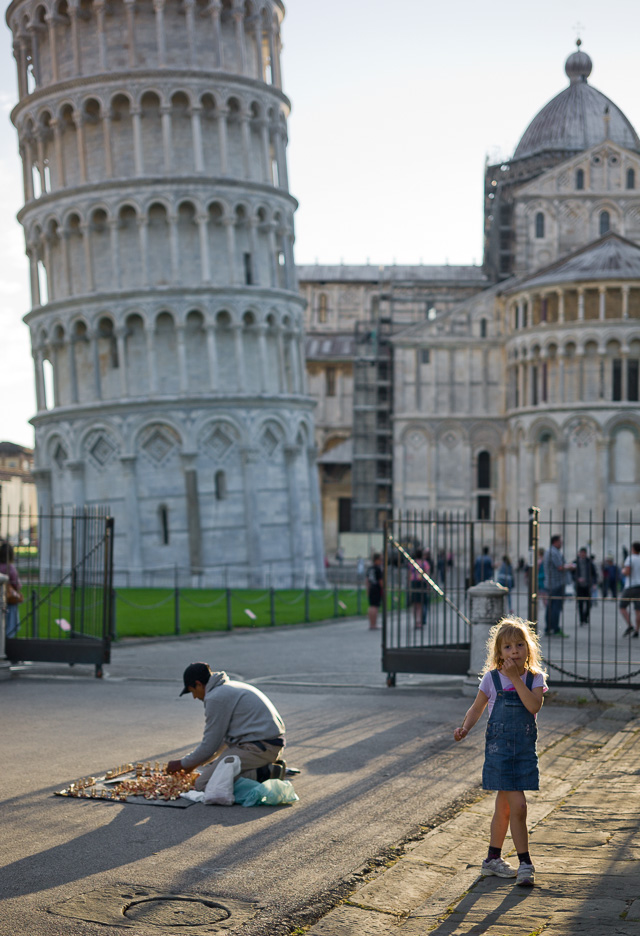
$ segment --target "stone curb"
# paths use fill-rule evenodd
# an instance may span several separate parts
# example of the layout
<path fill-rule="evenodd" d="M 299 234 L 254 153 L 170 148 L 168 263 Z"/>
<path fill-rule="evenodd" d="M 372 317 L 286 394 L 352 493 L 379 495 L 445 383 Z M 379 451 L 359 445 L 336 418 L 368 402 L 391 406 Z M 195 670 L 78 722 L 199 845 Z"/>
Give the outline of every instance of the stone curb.
<path fill-rule="evenodd" d="M 482 878 L 478 866 L 486 850 L 494 797 L 490 792 L 416 842 L 409 843 L 399 861 L 357 889 L 352 895 L 306 931 L 311 936 L 374 936 L 396 932 L 401 936 L 459 936 L 482 933 L 491 936 L 527 936 L 544 932 L 544 936 L 601 935 L 606 926 L 618 936 L 637 935 L 640 916 L 640 846 L 636 832 L 640 826 L 640 799 L 633 799 L 640 772 L 640 720 L 634 717 L 621 726 L 608 712 L 547 748 L 540 756 L 543 790 L 528 797 L 532 855 L 537 868 L 535 889 L 514 888 L 512 879 Z"/>

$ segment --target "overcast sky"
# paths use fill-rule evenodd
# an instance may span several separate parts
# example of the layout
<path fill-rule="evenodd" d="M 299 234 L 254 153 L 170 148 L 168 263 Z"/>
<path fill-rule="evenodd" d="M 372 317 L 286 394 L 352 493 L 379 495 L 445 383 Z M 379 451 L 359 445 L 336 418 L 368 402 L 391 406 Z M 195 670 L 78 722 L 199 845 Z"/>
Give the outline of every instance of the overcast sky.
<path fill-rule="evenodd" d="M 474 0 L 392 0 L 289 0 L 283 30 L 283 75 L 285 90 L 292 102 L 288 155 L 291 192 L 301 204 L 296 217 L 296 259 L 298 263 L 481 263 L 482 246 L 483 170 L 487 155 L 492 162 L 511 155 L 526 126 L 545 103 L 567 85 L 564 60 L 575 48 L 577 29 L 594 64 L 590 82 L 621 108 L 636 128 L 640 127 L 640 66 L 638 62 L 639 0 L 621 0 L 612 6 L 599 0 L 546 0 L 489 7 Z M 14 218 L 22 203 L 22 174 L 9 113 L 17 97 L 11 34 L 5 26 L 0 34 L 0 105 L 3 130 L 0 134 L 0 301 L 2 310 L 0 439 L 32 445 L 34 432 L 27 421 L 36 410 L 28 329 L 20 320 L 29 308 L 28 275 L 22 230 Z"/>

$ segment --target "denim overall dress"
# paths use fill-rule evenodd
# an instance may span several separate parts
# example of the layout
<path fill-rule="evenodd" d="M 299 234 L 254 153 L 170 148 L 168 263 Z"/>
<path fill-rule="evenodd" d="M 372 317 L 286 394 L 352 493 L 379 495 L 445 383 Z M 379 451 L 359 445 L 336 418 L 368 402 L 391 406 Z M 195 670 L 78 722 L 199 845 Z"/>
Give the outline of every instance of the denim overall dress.
<path fill-rule="evenodd" d="M 537 738 L 537 726 L 535 716 L 527 710 L 516 692 L 503 690 L 498 671 L 492 670 L 491 675 L 497 695 L 486 730 L 485 755 L 482 778 L 482 787 L 487 790 L 508 791 L 539 790 L 539 772 L 536 746 Z M 528 671 L 525 681 L 527 688 L 531 689 L 534 675 Z"/>

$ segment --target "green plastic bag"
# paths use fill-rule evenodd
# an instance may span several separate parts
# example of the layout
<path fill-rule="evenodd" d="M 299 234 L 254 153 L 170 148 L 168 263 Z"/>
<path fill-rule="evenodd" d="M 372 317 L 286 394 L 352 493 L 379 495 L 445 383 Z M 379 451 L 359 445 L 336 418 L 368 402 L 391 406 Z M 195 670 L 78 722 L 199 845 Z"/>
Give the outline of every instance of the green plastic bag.
<path fill-rule="evenodd" d="M 270 779 L 261 783 L 242 777 L 237 779 L 234 785 L 234 797 L 236 802 L 246 807 L 260 805 L 278 805 L 296 802 L 299 798 L 296 793 L 291 782 L 275 779 Z"/>

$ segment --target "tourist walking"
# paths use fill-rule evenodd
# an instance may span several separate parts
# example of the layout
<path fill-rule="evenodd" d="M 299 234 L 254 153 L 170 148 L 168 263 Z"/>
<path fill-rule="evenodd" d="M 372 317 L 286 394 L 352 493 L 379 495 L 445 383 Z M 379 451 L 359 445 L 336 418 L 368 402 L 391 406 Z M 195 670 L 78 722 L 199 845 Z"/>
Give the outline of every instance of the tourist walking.
<path fill-rule="evenodd" d="M 477 557 L 474 564 L 474 574 L 475 584 L 491 579 L 493 574 L 493 562 L 489 553 L 489 547 L 484 545 L 482 555 Z"/>
<path fill-rule="evenodd" d="M 509 611 L 512 611 L 512 600 L 511 591 L 514 586 L 514 572 L 508 555 L 504 555 L 500 566 L 497 573 L 496 580 L 499 584 L 509 589 L 507 598 Z"/>
<path fill-rule="evenodd" d="M 580 626 L 589 625 L 590 613 L 594 585 L 597 585 L 597 571 L 594 563 L 588 553 L 586 547 L 581 547 L 575 560 L 573 573 L 579 617 Z"/>
<path fill-rule="evenodd" d="M 410 604 L 413 606 L 415 627 L 420 629 L 426 621 L 426 603 L 428 600 L 428 584 L 414 565 L 409 565 L 409 588 Z M 414 560 L 421 569 L 428 574 L 431 571 L 429 562 L 424 558 L 422 549 L 417 549 L 414 555 Z"/>
<path fill-rule="evenodd" d="M 550 548 L 546 551 L 544 559 L 544 568 L 545 584 L 549 599 L 546 611 L 546 635 L 565 637 L 568 636 L 560 629 L 560 616 L 562 612 L 565 591 L 566 573 L 573 571 L 573 565 L 565 563 L 564 555 L 561 550 L 562 544 L 562 537 L 556 533 L 551 539 Z"/>
<path fill-rule="evenodd" d="M 368 593 L 369 608 L 368 609 L 369 629 L 374 630 L 377 628 L 377 622 L 378 610 L 382 604 L 383 596 L 383 581 L 382 558 L 380 553 L 374 553 L 372 559 L 372 563 L 367 571 Z"/>
<path fill-rule="evenodd" d="M 482 875 L 516 879 L 516 884 L 527 887 L 533 886 L 535 869 L 530 856 L 528 840 L 526 790 L 539 790 L 539 770 L 536 746 L 537 736 L 536 715 L 542 707 L 546 673 L 542 670 L 538 638 L 530 623 L 508 615 L 491 629 L 484 672 L 476 699 L 466 714 L 461 727 L 454 729 L 454 740 L 462 741 L 489 705 L 489 719 L 486 732 L 485 758 L 482 776 L 482 789 L 497 790 L 494 814 L 491 822 L 490 841 L 487 857 L 482 862 Z M 500 856 L 509 825 L 519 862 L 517 870 Z"/>
<path fill-rule="evenodd" d="M 619 606 L 621 615 L 628 626 L 622 636 L 630 636 L 636 638 L 640 637 L 640 542 L 634 542 L 630 553 L 623 568 L 622 572 L 626 579 L 626 586 L 622 592 Z M 631 621 L 629 607 L 632 601 L 635 613 L 635 628 Z"/>

